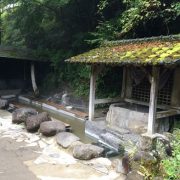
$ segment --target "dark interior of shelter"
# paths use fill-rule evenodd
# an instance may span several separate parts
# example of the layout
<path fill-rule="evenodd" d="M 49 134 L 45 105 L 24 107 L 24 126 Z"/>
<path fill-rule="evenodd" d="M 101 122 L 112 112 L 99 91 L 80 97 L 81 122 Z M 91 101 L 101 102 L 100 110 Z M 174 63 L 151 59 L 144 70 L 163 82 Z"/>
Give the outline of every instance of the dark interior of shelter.
<path fill-rule="evenodd" d="M 0 59 L 0 90 L 6 90 L 19 89 L 22 91 L 20 92 L 25 92 L 29 90 L 32 90 L 31 77 L 31 61 L 27 61 L 15 59 L 1 58 Z M 42 81 L 43 77 L 45 77 L 46 73 L 48 72 L 48 68 L 47 64 L 36 62 L 35 63 L 35 67 L 36 81 L 38 85 L 40 85 Z"/>

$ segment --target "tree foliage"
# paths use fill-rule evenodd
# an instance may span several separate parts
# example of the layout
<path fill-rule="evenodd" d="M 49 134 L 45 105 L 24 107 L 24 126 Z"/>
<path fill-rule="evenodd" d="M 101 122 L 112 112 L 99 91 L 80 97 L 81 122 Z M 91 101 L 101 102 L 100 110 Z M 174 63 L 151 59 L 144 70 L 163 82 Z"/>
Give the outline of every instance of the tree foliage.
<path fill-rule="evenodd" d="M 79 87 L 81 92 L 87 92 L 88 84 L 89 83 L 87 75 L 90 69 L 77 65 L 69 65 L 63 62 L 64 60 L 71 56 L 81 53 L 99 45 L 103 40 L 115 40 L 125 38 L 146 37 L 150 36 L 174 34 L 179 32 L 180 14 L 180 4 L 178 0 L 104 0 L 31 0 L 1 0 L 1 14 L 2 44 L 6 45 L 21 46 L 36 49 L 40 56 L 51 59 L 53 72 L 55 80 L 58 84 L 63 81 L 70 81 L 76 91 Z M 78 85 L 78 81 L 83 83 L 86 90 Z"/>
<path fill-rule="evenodd" d="M 143 37 L 166 35 L 177 33 L 179 33 L 179 29 L 178 24 L 180 24 L 180 2 L 177 0 L 170 0 L 172 1 L 164 0 L 124 0 L 120 1 L 112 0 L 114 1 L 106 0 L 101 0 L 99 4 L 99 12 L 103 18 L 103 21 L 99 23 L 94 34 L 97 40 L 101 41 L 108 38 L 109 40 L 114 39 L 130 38 Z M 116 6 L 114 7 L 120 7 L 115 9 L 112 17 L 107 16 L 107 11 L 112 8 L 113 1 Z"/>

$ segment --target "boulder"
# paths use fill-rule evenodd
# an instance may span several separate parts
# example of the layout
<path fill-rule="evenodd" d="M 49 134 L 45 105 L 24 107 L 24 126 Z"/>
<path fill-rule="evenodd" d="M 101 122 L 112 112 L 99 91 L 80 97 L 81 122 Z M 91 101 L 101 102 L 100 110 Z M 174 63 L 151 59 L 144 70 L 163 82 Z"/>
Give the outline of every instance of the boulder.
<path fill-rule="evenodd" d="M 134 162 L 138 162 L 133 165 L 136 166 L 131 168 L 136 169 L 137 169 L 138 165 L 144 164 L 142 165 L 147 166 L 151 165 L 149 166 L 151 166 L 157 162 L 157 159 L 149 152 L 143 151 L 139 151 L 135 153 L 133 157 Z"/>
<path fill-rule="evenodd" d="M 40 123 L 48 121 L 51 121 L 52 120 L 50 116 L 47 112 L 43 112 L 41 113 L 36 116 L 37 118 L 40 122 Z"/>
<path fill-rule="evenodd" d="M 161 159 L 162 159 L 166 158 L 167 154 L 169 156 L 172 156 L 172 147 L 170 143 L 170 142 L 174 139 L 170 138 L 170 134 L 169 137 L 169 139 L 167 136 L 159 134 L 155 133 L 157 134 L 154 134 L 154 137 L 153 141 L 154 143 L 154 147 L 157 153 L 158 153 L 158 157 Z M 168 133 L 167 134 L 168 136 Z"/>
<path fill-rule="evenodd" d="M 59 121 L 46 121 L 48 122 L 44 122 L 40 124 L 40 131 L 43 135 L 48 136 L 53 136 L 60 132 L 62 132 L 66 131 L 66 127 L 65 127 L 64 123 L 63 123 Z"/>
<path fill-rule="evenodd" d="M 62 147 L 67 148 L 73 144 L 75 142 L 80 140 L 80 138 L 73 134 L 69 132 L 61 132 L 57 134 L 56 139 L 57 143 L 62 146 Z"/>
<path fill-rule="evenodd" d="M 29 132 L 33 132 L 37 131 L 40 127 L 40 125 L 41 123 L 47 121 L 45 122 L 50 121 L 51 121 L 51 119 L 48 113 L 46 112 L 42 112 L 42 113 L 35 115 L 33 115 L 29 117 L 25 120 L 26 128 Z"/>
<path fill-rule="evenodd" d="M 4 109 L 8 108 L 9 104 L 8 100 L 2 99 L 0 99 L 0 109 Z"/>
<path fill-rule="evenodd" d="M 68 152 L 72 154 L 73 152 L 73 150 L 75 146 L 84 144 L 84 143 L 80 141 L 76 141 L 72 143 L 68 148 Z"/>
<path fill-rule="evenodd" d="M 35 109 L 31 108 L 18 108 L 20 109 L 16 109 L 12 114 L 12 122 L 15 123 L 19 124 L 26 121 L 27 118 L 33 115 L 37 115 L 38 113 Z"/>
<path fill-rule="evenodd" d="M 145 151 L 152 151 L 153 149 L 153 138 L 147 135 L 143 135 L 141 138 L 140 143 L 140 147 L 139 145 L 140 150 Z"/>
<path fill-rule="evenodd" d="M 90 144 L 85 144 L 81 145 L 78 145 L 74 147 L 73 152 L 73 156 L 78 159 L 83 160 L 89 160 L 93 158 L 100 157 L 103 153 L 104 149 L 101 147 Z"/>

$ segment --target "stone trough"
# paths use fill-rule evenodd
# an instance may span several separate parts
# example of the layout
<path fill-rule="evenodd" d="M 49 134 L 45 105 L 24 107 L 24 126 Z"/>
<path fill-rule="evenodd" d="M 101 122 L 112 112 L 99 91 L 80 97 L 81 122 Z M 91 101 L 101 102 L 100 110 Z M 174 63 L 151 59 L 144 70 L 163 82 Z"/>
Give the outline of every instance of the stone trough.
<path fill-rule="evenodd" d="M 121 102 L 123 103 L 112 104 L 110 107 L 106 118 L 107 126 L 121 133 L 122 128 L 131 130 L 138 133 L 145 133 L 147 129 L 148 117 L 148 108 L 149 107 L 140 105 Z"/>
<path fill-rule="evenodd" d="M 87 121 L 86 124 L 86 130 L 85 128 L 86 133 L 98 139 L 100 143 L 102 143 L 108 146 L 116 151 L 120 151 L 124 148 L 128 151 L 132 148 L 133 144 L 138 146 L 141 140 L 141 135 L 147 132 L 148 118 L 148 110 L 149 112 L 148 106 L 146 106 L 130 103 L 124 102 L 120 102 L 122 103 L 118 103 L 110 105 L 105 121 L 101 120 Z M 168 128 L 168 119 L 164 119 L 163 121 L 167 122 L 163 124 L 156 123 L 156 128 L 159 133 L 160 131 Z M 158 111 L 162 111 L 159 108 Z"/>

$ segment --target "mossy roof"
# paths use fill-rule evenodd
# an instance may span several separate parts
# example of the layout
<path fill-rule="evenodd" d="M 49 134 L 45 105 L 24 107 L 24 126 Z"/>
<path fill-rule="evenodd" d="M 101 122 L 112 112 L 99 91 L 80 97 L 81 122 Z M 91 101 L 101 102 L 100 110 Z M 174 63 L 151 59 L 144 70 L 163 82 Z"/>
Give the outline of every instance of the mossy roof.
<path fill-rule="evenodd" d="M 0 57 L 2 61 L 2 58 L 16 59 L 21 60 L 38 61 L 46 61 L 46 60 L 39 58 L 34 50 L 23 48 L 12 47 L 6 46 L 0 46 Z"/>
<path fill-rule="evenodd" d="M 76 56 L 72 57 L 66 61 L 71 63 L 75 63 L 98 64 L 117 64 L 126 65 L 130 64 L 149 65 L 171 64 L 175 64 L 180 63 L 180 34 L 177 35 L 169 36 L 154 37 L 150 38 L 136 39 L 120 41 L 116 41 L 106 42 L 100 47 Z"/>

